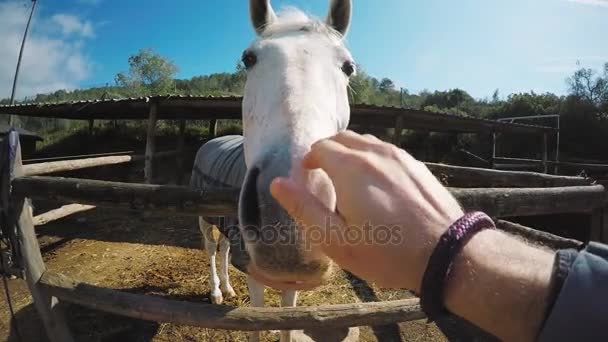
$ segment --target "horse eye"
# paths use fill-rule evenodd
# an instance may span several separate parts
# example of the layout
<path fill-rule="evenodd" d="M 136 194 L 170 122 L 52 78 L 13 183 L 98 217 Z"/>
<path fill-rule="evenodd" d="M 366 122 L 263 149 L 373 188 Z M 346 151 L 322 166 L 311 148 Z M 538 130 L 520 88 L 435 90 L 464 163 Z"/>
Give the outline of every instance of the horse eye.
<path fill-rule="evenodd" d="M 257 56 L 251 51 L 248 50 L 244 52 L 242 57 L 242 61 L 245 66 L 246 69 L 250 69 L 251 68 L 256 64 L 257 60 Z"/>
<path fill-rule="evenodd" d="M 356 69 L 355 63 L 351 61 L 346 61 L 341 68 L 341 69 L 345 74 L 348 78 L 349 77 L 355 73 Z"/>

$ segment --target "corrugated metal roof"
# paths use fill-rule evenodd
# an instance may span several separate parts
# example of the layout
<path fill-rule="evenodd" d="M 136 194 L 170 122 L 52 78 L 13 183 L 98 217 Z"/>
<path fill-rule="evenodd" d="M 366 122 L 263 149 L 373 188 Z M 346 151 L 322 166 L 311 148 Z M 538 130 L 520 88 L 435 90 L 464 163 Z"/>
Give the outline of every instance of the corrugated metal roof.
<path fill-rule="evenodd" d="M 87 120 L 92 119 L 144 119 L 148 118 L 150 103 L 156 103 L 158 110 L 159 119 L 185 119 L 196 120 L 219 119 L 241 119 L 241 107 L 242 97 L 227 96 L 166 95 L 146 97 L 107 99 L 52 103 L 31 103 L 12 105 L 0 105 L 0 114 L 12 114 L 25 116 Z M 385 127 L 395 127 L 396 117 L 403 116 L 404 128 L 419 129 L 434 131 L 463 132 L 479 133 L 484 132 L 539 132 L 556 131 L 552 128 L 515 123 L 509 123 L 490 120 L 395 107 L 364 104 L 356 104 L 351 106 L 351 122 L 355 124 Z"/>

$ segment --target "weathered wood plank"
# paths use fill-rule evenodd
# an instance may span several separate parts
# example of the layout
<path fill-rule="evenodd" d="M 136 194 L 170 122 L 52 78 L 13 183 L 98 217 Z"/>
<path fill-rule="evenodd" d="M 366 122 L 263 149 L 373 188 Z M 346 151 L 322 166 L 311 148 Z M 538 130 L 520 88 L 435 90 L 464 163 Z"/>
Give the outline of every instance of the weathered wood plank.
<path fill-rule="evenodd" d="M 459 189 L 450 189 L 453 194 L 467 210 L 481 210 L 494 217 L 528 216 L 561 213 L 586 213 L 605 205 L 605 191 L 603 185 L 594 185 L 590 186 L 563 187 L 553 188 L 521 188 L 515 189 L 511 188 Z"/>
<path fill-rule="evenodd" d="M 60 172 L 71 171 L 102 166 L 114 165 L 140 161 L 145 159 L 145 155 L 139 155 L 131 154 L 129 155 L 111 156 L 103 157 L 68 160 L 42 163 L 25 165 L 23 167 L 25 176 L 45 175 Z M 175 156 L 178 152 L 174 151 L 167 151 L 165 152 L 156 153 L 154 157 L 157 159 Z"/>
<path fill-rule="evenodd" d="M 158 110 L 158 106 L 156 102 L 151 102 L 149 108 L 149 113 L 146 142 L 145 161 L 144 173 L 145 183 L 149 184 L 153 184 L 153 169 L 154 155 L 156 148 L 156 134 L 157 124 Z"/>
<path fill-rule="evenodd" d="M 89 205 L 73 204 L 69 204 L 53 210 L 51 210 L 42 214 L 38 215 L 33 218 L 33 222 L 35 226 L 39 226 L 70 216 L 74 214 L 91 210 L 97 207 Z"/>
<path fill-rule="evenodd" d="M 497 227 L 502 230 L 524 238 L 525 239 L 530 242 L 553 249 L 565 249 L 570 248 L 579 249 L 583 244 L 583 242 L 577 240 L 565 238 L 546 232 L 534 229 L 518 224 L 502 220 L 497 220 L 496 223 Z"/>
<path fill-rule="evenodd" d="M 66 156 L 62 156 L 45 158 L 39 158 L 23 160 L 23 163 L 27 165 L 35 163 L 51 162 L 56 161 L 74 160 L 78 159 L 93 158 L 101 157 L 114 156 L 126 155 L 135 154 L 135 151 L 122 151 L 116 152 L 93 154 L 79 155 Z"/>
<path fill-rule="evenodd" d="M 464 188 L 481 188 L 488 187 L 492 188 L 503 187 L 555 187 L 574 186 L 591 185 L 593 180 L 581 177 L 559 176 L 549 175 L 540 173 L 517 171 L 504 171 L 480 168 L 462 167 L 442 164 L 430 163 L 425 163 L 429 170 L 439 178 L 446 181 L 448 186 Z"/>
<path fill-rule="evenodd" d="M 202 214 L 209 215 L 230 215 L 236 213 L 239 190 L 228 190 L 224 189 L 199 191 L 187 187 L 163 185 L 155 185 L 124 183 L 54 177 L 23 177 L 13 181 L 13 187 L 16 192 L 35 199 L 48 199 L 67 202 L 94 205 L 101 207 L 154 211 L 178 212 L 188 215 L 198 216 Z"/>
<path fill-rule="evenodd" d="M 170 300 L 148 295 L 137 295 L 98 287 L 73 280 L 63 275 L 47 271 L 43 276 L 41 282 L 47 291 L 60 299 L 95 309 L 134 318 L 158 322 L 164 322 L 218 329 L 245 331 L 304 329 L 324 327 L 342 327 L 380 325 L 423 319 L 425 315 L 421 312 L 417 299 L 311 307 L 290 307 L 272 308 L 234 307 L 222 305 L 212 305 Z"/>
<path fill-rule="evenodd" d="M 205 191 L 198 191 L 186 187 L 136 184 L 52 177 L 24 177 L 12 181 L 15 191 L 32 198 L 41 199 L 49 199 L 114 208 L 141 210 L 161 210 L 171 212 L 178 212 L 190 215 L 226 215 L 236 213 L 239 191 L 235 190 L 218 189 Z M 606 199 L 603 186 L 599 185 L 549 188 L 492 188 L 472 189 L 450 188 L 452 193 L 467 210 L 482 210 L 494 217 L 523 216 L 562 213 L 588 212 L 605 205 Z"/>
<path fill-rule="evenodd" d="M 46 268 L 40 252 L 40 248 L 35 234 L 32 216 L 32 209 L 28 199 L 20 196 L 12 196 L 14 215 L 19 233 L 18 236 L 22 259 L 21 261 L 25 269 L 25 279 L 31 294 L 39 316 L 42 321 L 47 333 L 47 337 L 53 342 L 73 341 L 72 337 L 63 315 L 59 306 L 59 301 L 40 286 L 39 281 Z M 17 177 L 23 175 L 20 146 L 18 146 L 16 156 L 13 175 Z M 14 133 L 11 133 L 11 140 Z"/>

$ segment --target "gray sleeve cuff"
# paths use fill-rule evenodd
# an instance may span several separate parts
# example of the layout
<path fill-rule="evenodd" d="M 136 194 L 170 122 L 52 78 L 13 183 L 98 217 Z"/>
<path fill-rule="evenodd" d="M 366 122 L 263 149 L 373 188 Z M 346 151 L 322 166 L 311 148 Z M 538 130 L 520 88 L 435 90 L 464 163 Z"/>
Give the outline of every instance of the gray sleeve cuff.
<path fill-rule="evenodd" d="M 590 243 L 584 250 L 580 252 L 574 261 L 568 275 L 539 336 L 538 341 L 608 341 L 608 246 L 595 243 Z"/>

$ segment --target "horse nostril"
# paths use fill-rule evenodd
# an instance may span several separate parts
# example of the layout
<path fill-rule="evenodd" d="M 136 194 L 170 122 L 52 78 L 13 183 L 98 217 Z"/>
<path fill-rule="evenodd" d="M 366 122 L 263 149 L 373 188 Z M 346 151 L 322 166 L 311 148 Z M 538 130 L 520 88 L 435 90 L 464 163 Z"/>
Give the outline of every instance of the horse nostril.
<path fill-rule="evenodd" d="M 239 204 L 239 218 L 240 224 L 243 229 L 243 233 L 253 232 L 257 231 L 256 227 L 260 227 L 261 223 L 261 218 L 258 197 L 258 180 L 260 173 L 260 169 L 257 167 L 252 167 L 247 173 L 241 189 Z"/>

